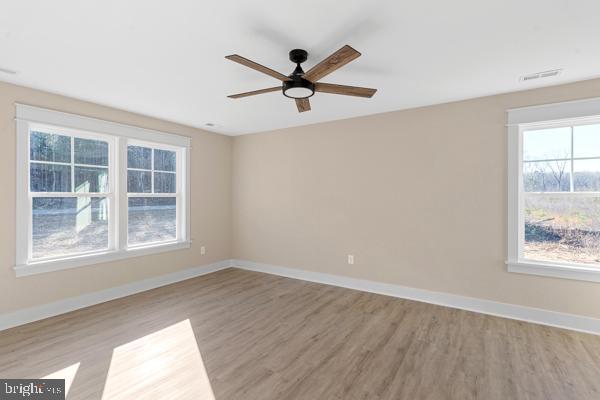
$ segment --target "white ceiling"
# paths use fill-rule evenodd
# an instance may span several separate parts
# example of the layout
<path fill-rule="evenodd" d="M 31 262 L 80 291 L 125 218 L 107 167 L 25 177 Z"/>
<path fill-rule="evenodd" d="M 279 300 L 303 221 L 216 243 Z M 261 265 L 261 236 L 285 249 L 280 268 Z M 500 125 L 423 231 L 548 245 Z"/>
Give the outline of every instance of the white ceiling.
<path fill-rule="evenodd" d="M 234 135 L 358 116 L 584 79 L 600 75 L 600 0 L 412 0 L 265 0 L 261 1 L 187 0 L 98 0 L 94 1 L 42 0 L 0 0 L 0 68 L 18 71 L 13 75 L 0 72 L 0 80 L 45 90 L 223 133 Z M 276 92 L 238 100 L 227 99 L 226 95 L 278 85 L 278 81 L 225 59 L 225 55 L 236 53 L 289 75 L 293 69 L 287 52 L 294 48 L 304 48 L 310 53 L 305 70 L 345 44 L 350 44 L 364 55 L 321 81 L 379 88 L 372 100 L 318 93 L 311 99 L 312 111 L 299 114 L 293 101 Z M 519 81 L 520 75 L 564 67 L 561 76 L 524 83 Z"/>

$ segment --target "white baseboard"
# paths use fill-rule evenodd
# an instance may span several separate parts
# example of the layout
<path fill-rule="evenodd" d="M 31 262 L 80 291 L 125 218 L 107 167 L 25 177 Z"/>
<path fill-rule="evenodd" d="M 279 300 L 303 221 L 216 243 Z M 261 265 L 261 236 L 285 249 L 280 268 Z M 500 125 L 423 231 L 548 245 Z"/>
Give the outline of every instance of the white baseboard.
<path fill-rule="evenodd" d="M 6 329 L 87 307 L 134 294 L 207 274 L 231 267 L 233 261 L 229 260 L 224 260 L 215 263 L 191 268 L 176 272 L 151 278 L 104 290 L 65 299 L 43 305 L 4 314 L 0 314 L 0 330 Z"/>
<path fill-rule="evenodd" d="M 581 332 L 600 335 L 600 319 L 516 305 L 469 297 L 402 286 L 346 277 L 342 276 L 309 271 L 289 268 L 243 260 L 233 260 L 233 266 L 243 269 L 308 281 L 336 286 L 412 300 L 476 312 L 523 321 L 551 326 Z"/>
<path fill-rule="evenodd" d="M 600 319 L 522 306 L 463 296 L 365 280 L 272 265 L 243 260 L 224 260 L 211 264 L 187 269 L 169 274 L 146 279 L 121 286 L 66 299 L 47 304 L 0 315 L 0 330 L 6 329 L 109 301 L 228 268 L 233 266 L 243 269 L 347 288 L 460 309 L 582 332 L 600 335 Z"/>

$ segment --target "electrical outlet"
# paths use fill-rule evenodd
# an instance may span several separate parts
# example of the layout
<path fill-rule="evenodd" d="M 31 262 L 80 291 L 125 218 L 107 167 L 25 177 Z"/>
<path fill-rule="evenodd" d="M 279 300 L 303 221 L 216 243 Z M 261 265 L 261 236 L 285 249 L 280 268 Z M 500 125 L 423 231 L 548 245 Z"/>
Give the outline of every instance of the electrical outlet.
<path fill-rule="evenodd" d="M 353 263 L 354 265 L 354 255 L 348 255 L 348 264 L 352 265 Z"/>
<path fill-rule="evenodd" d="M 205 246 L 201 246 L 200 251 L 201 255 L 205 255 L 206 254 L 206 250 Z"/>

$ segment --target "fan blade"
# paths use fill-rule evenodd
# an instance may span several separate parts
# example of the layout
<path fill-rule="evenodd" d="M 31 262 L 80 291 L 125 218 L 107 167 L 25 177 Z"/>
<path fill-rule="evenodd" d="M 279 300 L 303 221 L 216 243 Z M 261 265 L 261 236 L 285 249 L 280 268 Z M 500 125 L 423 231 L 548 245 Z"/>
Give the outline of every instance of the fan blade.
<path fill-rule="evenodd" d="M 282 90 L 281 86 L 277 86 L 279 87 L 274 87 L 248 92 L 241 93 L 227 96 L 228 97 L 234 99 L 246 97 L 260 94 L 278 91 Z"/>
<path fill-rule="evenodd" d="M 298 110 L 300 113 L 308 111 L 312 110 L 311 109 L 310 103 L 308 98 L 304 98 L 302 99 L 295 99 Z"/>
<path fill-rule="evenodd" d="M 360 97 L 371 98 L 377 91 L 377 89 L 351 86 L 333 84 L 323 83 L 315 83 L 315 91 L 319 92 L 342 95 L 355 96 Z"/>
<path fill-rule="evenodd" d="M 290 80 L 290 78 L 280 73 L 262 65 L 240 56 L 236 54 L 230 55 L 225 57 L 225 58 L 243 65 L 250 68 L 268 75 L 273 77 L 282 81 L 286 81 Z"/>
<path fill-rule="evenodd" d="M 360 53 L 347 44 L 340 49 L 313 67 L 305 73 L 304 78 L 312 82 L 315 82 L 357 58 L 362 54 Z"/>

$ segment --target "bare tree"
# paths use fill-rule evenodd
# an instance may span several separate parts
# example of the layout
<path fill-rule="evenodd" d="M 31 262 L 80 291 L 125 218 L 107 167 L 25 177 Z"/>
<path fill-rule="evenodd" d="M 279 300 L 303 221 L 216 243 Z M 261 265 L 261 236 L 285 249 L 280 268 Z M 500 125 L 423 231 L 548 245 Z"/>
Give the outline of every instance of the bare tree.
<path fill-rule="evenodd" d="M 548 167 L 549 167 L 553 177 L 558 187 L 558 191 L 561 191 L 563 178 L 566 178 L 565 170 L 568 162 L 565 160 L 557 160 L 552 163 L 548 163 Z"/>
<path fill-rule="evenodd" d="M 567 160 L 568 154 L 564 154 L 563 157 L 557 156 L 557 160 L 547 163 L 552 175 L 558 186 L 558 191 L 561 191 L 562 187 L 563 179 L 568 179 L 568 174 L 565 173 L 566 168 L 569 163 L 569 160 Z"/>
<path fill-rule="evenodd" d="M 524 182 L 525 187 L 527 191 L 543 192 L 547 191 L 547 179 L 548 173 L 547 168 L 544 163 L 535 162 L 533 163 L 527 163 L 525 168 L 523 172 Z"/>

